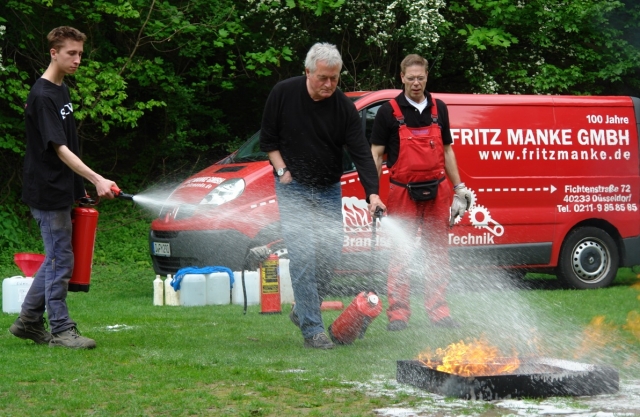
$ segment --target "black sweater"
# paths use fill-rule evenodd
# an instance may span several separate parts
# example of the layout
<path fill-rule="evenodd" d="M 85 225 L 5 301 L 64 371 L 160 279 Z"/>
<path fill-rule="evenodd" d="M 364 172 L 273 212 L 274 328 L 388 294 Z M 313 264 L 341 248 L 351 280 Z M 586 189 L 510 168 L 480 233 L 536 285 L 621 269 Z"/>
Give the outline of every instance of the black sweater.
<path fill-rule="evenodd" d="M 267 100 L 262 121 L 260 141 L 260 149 L 265 152 L 279 150 L 287 167 L 296 181 L 313 186 L 327 186 L 339 182 L 343 172 L 342 155 L 345 144 L 356 167 L 367 198 L 371 194 L 378 194 L 378 176 L 369 145 L 364 135 L 361 120 L 353 103 L 338 89 L 331 97 L 315 102 L 310 96 L 306 87 L 306 76 L 291 78 L 280 82 L 274 86 Z"/>

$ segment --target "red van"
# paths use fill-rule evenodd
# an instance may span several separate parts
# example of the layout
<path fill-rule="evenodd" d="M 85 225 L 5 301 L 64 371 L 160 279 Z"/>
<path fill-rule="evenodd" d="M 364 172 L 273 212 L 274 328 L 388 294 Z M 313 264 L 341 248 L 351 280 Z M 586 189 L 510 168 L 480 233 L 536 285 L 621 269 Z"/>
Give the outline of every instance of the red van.
<path fill-rule="evenodd" d="M 475 201 L 470 209 L 449 232 L 450 255 L 455 264 L 509 268 L 514 270 L 553 272 L 571 288 L 596 288 L 608 286 L 615 277 L 618 267 L 640 264 L 640 178 L 639 143 L 640 99 L 631 97 L 433 94 L 448 105 L 455 151 L 462 179 L 473 192 Z M 259 136 L 257 132 L 234 154 L 187 179 L 174 190 L 157 219 L 152 222 L 149 240 L 154 269 L 159 274 L 171 274 L 186 266 L 223 265 L 235 270 L 240 270 L 248 248 L 279 241 L 279 219 L 272 172 L 266 154 L 259 150 Z M 368 270 L 371 251 L 371 219 L 367 214 L 363 191 L 353 165 L 345 152 L 343 186 L 344 245 L 341 270 Z M 369 138 L 376 112 L 382 104 L 399 94 L 401 90 L 382 90 L 375 92 L 349 93 L 361 115 L 363 127 Z M 380 194 L 385 202 L 388 186 L 388 171 L 384 168 Z M 383 253 L 386 241 L 378 236 L 374 244 Z"/>

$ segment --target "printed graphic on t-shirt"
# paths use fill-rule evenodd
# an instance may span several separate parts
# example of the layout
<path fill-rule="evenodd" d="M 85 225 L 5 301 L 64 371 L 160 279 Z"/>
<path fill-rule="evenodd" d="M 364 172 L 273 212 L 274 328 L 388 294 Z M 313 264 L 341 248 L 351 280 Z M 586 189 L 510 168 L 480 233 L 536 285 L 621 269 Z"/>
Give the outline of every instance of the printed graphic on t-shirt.
<path fill-rule="evenodd" d="M 61 115 L 63 120 L 69 115 L 73 113 L 73 111 L 72 104 L 70 103 L 66 104 L 65 104 L 63 108 L 60 111 Z"/>

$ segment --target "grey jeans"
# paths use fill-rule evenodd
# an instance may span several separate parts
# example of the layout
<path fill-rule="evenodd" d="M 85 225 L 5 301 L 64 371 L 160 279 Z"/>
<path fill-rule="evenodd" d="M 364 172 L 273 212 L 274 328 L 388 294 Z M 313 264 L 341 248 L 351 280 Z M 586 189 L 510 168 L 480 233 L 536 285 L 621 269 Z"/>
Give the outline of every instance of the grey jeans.
<path fill-rule="evenodd" d="M 72 234 L 71 207 L 63 210 L 48 211 L 31 208 L 31 212 L 40 227 L 43 240 L 46 258 L 42 265 L 34 276 L 34 280 L 23 302 L 20 315 L 21 319 L 26 322 L 36 322 L 41 320 L 46 309 L 49 321 L 51 333 L 59 333 L 75 326 L 75 322 L 70 319 L 66 302 L 69 281 L 72 275 L 74 264 L 74 257 L 72 247 Z"/>
<path fill-rule="evenodd" d="M 288 184 L 282 184 L 276 179 L 276 188 L 282 232 L 290 260 L 290 271 L 295 301 L 295 312 L 299 320 L 303 337 L 308 338 L 324 331 L 320 306 L 329 286 L 334 269 L 340 259 L 343 239 L 342 208 L 341 188 L 340 183 L 321 188 L 307 186 L 294 181 Z"/>

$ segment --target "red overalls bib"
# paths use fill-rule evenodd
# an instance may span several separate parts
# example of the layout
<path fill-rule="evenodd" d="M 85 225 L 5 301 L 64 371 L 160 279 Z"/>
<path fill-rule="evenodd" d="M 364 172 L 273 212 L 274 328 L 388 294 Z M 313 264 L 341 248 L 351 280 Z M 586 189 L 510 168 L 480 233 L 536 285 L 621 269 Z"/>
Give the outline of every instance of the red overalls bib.
<path fill-rule="evenodd" d="M 425 293 L 424 305 L 431 321 L 435 322 L 450 315 L 445 295 L 449 279 L 448 233 L 451 197 L 451 187 L 445 176 L 444 148 L 440 126 L 438 124 L 437 107 L 434 99 L 431 112 L 432 124 L 426 127 L 408 128 L 404 122 L 404 118 L 396 101 L 392 99 L 390 103 L 393 109 L 394 116 L 399 122 L 399 152 L 398 159 L 390 169 L 390 179 L 391 185 L 388 198 L 388 212 L 391 217 L 395 217 L 403 231 L 410 237 L 420 237 L 420 245 L 425 254 L 426 272 L 424 277 Z M 387 315 L 390 321 L 399 320 L 407 323 L 411 314 L 409 302 L 411 292 L 408 254 L 412 250 L 411 245 L 401 240 L 395 242 L 389 265 L 387 287 L 389 305 Z M 427 201 L 419 201 L 414 198 L 409 183 L 435 181 L 435 189 L 429 188 L 433 198 Z"/>
<path fill-rule="evenodd" d="M 431 114 L 432 122 L 430 126 L 412 128 L 407 126 L 404 121 L 404 117 L 395 99 L 391 99 L 390 103 L 393 109 L 393 114 L 399 123 L 399 152 L 397 160 L 390 169 L 391 180 L 401 184 L 407 184 L 411 182 L 420 182 L 443 179 L 445 175 L 444 150 L 441 131 L 438 121 L 437 106 L 433 99 Z"/>

